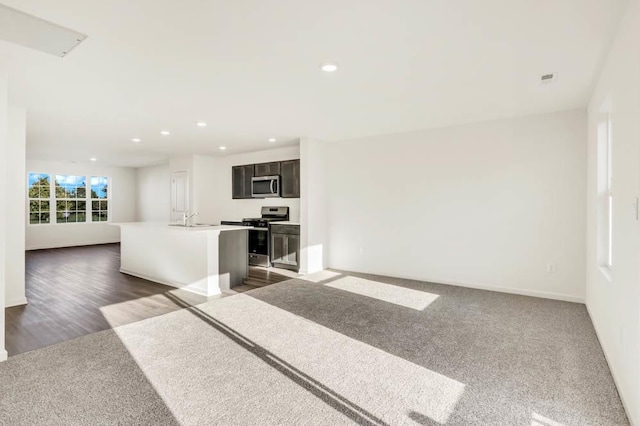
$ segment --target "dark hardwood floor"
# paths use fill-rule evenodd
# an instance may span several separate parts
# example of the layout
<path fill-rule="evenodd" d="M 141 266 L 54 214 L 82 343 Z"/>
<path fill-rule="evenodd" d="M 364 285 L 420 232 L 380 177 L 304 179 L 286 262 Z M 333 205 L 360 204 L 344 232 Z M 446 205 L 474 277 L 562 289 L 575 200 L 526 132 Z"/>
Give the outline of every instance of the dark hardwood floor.
<path fill-rule="evenodd" d="M 120 244 L 101 245 L 30 251 L 26 252 L 26 293 L 29 304 L 6 309 L 6 349 L 11 356 L 92 333 L 127 324 L 206 302 L 206 297 L 120 273 Z M 250 267 L 249 274 L 244 285 L 235 287 L 223 295 L 231 295 L 299 276 L 293 272 L 269 268 Z"/>
<path fill-rule="evenodd" d="M 167 313 L 208 301 L 206 297 L 120 273 L 120 244 L 101 245 L 30 251 L 26 252 L 26 293 L 29 304 L 6 309 L 6 349 L 11 356 L 85 335 Z M 249 267 L 249 276 L 243 285 L 235 287 L 223 295 L 232 295 L 299 276 L 294 272 L 272 268 Z"/>
<path fill-rule="evenodd" d="M 292 271 L 275 268 L 268 268 L 253 266 L 249 266 L 249 276 L 244 280 L 244 284 L 254 288 L 272 284 L 295 278 L 300 276 L 300 274 Z"/>
<path fill-rule="evenodd" d="M 31 251 L 26 252 L 26 293 L 29 304 L 6 309 L 6 348 L 10 356 L 78 337 L 184 308 L 165 295 L 169 292 L 189 305 L 206 302 L 208 298 L 120 273 L 120 252 L 118 244 Z"/>

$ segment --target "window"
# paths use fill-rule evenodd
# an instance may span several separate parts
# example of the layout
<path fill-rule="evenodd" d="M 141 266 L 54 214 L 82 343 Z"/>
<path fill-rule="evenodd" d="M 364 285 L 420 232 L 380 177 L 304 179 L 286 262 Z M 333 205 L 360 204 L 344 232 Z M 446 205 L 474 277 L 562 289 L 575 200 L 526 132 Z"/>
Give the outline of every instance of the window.
<path fill-rule="evenodd" d="M 610 114 L 606 112 L 603 116 L 598 125 L 598 188 L 599 210 L 598 218 L 599 236 L 599 261 L 601 265 L 607 268 L 611 268 L 613 264 L 613 212 L 614 208 L 613 187 L 613 151 L 612 126 Z"/>
<path fill-rule="evenodd" d="M 50 223 L 50 199 L 51 195 L 50 188 L 50 176 L 47 174 L 30 173 L 28 176 L 28 189 L 29 211 L 29 224 L 46 224 Z"/>
<path fill-rule="evenodd" d="M 93 176 L 89 178 L 85 176 L 37 173 L 28 173 L 28 182 L 29 224 L 56 224 L 98 222 L 107 222 L 109 218 L 108 208 L 109 204 L 109 178 L 105 176 Z"/>
<path fill-rule="evenodd" d="M 611 120 L 607 120 L 607 145 L 606 149 L 607 155 L 606 170 L 606 186 L 607 208 L 607 225 L 606 223 L 608 237 L 606 242 L 607 246 L 606 255 L 606 265 L 611 268 L 613 263 L 613 201 L 612 178 L 612 168 L 613 164 L 612 149 Z"/>
<path fill-rule="evenodd" d="M 108 221 L 108 177 L 95 177 L 95 176 L 91 178 L 91 194 L 92 216 L 92 222 L 104 222 Z"/>
<path fill-rule="evenodd" d="M 56 223 L 67 223 L 86 222 L 86 177 L 69 175 L 56 175 L 55 180 L 56 214 Z"/>

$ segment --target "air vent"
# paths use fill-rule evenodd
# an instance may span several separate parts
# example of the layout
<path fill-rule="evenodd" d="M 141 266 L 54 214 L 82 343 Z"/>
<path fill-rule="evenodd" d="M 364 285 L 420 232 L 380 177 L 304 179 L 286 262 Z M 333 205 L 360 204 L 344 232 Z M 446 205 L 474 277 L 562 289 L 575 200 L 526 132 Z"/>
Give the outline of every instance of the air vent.
<path fill-rule="evenodd" d="M 86 35 L 47 21 L 15 9 L 0 4 L 0 39 L 57 56 L 62 57 L 66 55 L 79 44 L 86 39 Z"/>
<path fill-rule="evenodd" d="M 556 80 L 556 74 L 554 73 L 548 73 L 550 74 L 546 74 L 542 75 L 540 79 L 542 83 L 550 83 Z"/>

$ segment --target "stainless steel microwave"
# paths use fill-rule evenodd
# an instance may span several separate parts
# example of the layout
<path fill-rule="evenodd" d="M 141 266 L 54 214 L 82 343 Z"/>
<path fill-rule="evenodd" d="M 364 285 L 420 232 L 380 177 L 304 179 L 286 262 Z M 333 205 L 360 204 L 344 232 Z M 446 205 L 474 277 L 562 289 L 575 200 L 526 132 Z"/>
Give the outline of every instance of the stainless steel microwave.
<path fill-rule="evenodd" d="M 280 197 L 280 176 L 274 175 L 275 176 L 253 177 L 252 180 L 252 197 L 259 198 Z"/>

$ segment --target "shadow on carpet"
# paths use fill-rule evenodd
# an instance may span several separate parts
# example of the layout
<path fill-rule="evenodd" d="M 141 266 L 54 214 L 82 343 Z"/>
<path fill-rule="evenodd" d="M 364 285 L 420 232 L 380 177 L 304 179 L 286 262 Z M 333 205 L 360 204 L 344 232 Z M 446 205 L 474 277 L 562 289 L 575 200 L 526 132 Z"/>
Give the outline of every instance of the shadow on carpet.
<path fill-rule="evenodd" d="M 0 422 L 14 425 L 65 424 L 221 424 L 364 424 L 385 425 L 408 424 L 439 425 L 629 425 L 584 305 L 368 275 L 326 271 L 299 279 L 287 281 L 185 309 L 11 358 L 0 366 Z"/>

